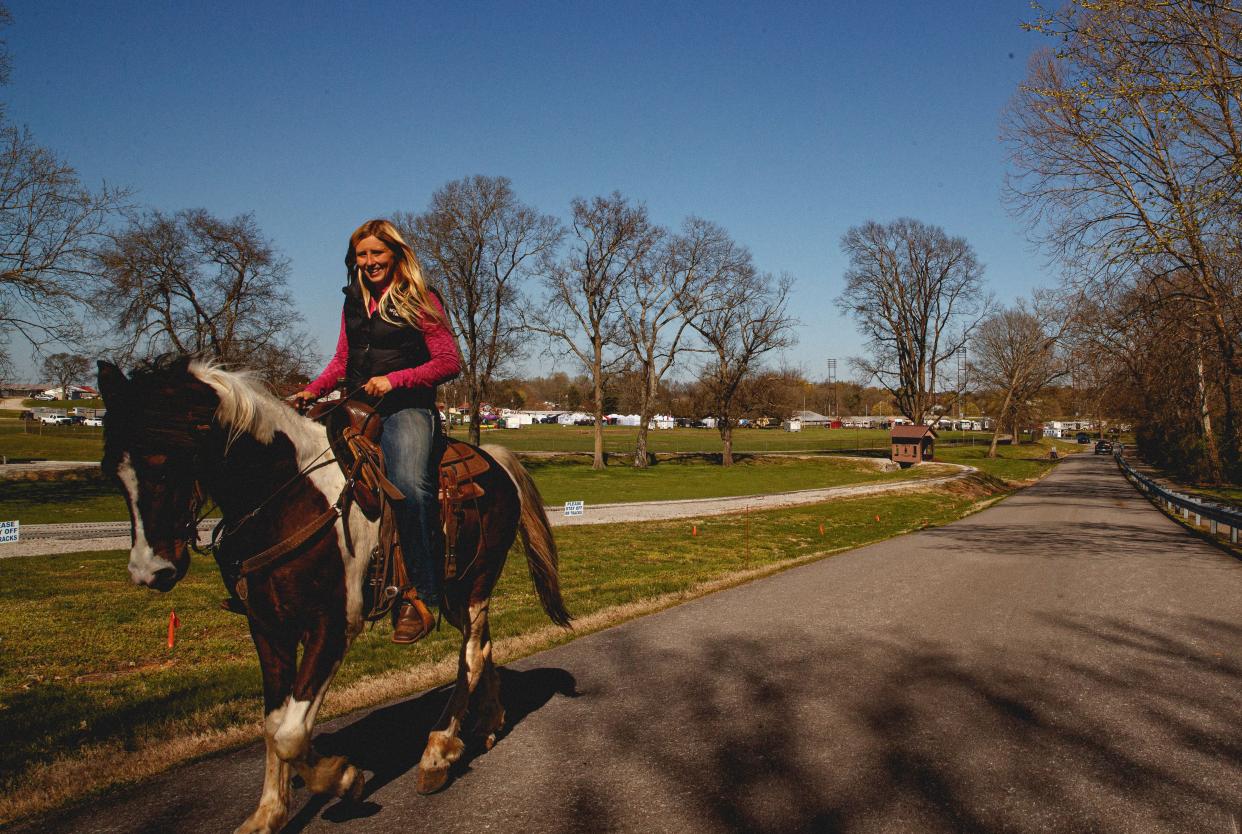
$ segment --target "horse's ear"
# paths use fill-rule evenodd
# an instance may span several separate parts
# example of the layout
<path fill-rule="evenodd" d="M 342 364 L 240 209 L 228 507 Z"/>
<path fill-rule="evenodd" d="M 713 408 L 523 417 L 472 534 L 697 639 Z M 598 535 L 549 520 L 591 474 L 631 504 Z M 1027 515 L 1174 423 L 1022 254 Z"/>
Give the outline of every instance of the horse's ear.
<path fill-rule="evenodd" d="M 105 402 L 118 400 L 122 398 L 130 382 L 119 367 L 101 359 L 98 363 L 98 383 L 100 392 Z"/>

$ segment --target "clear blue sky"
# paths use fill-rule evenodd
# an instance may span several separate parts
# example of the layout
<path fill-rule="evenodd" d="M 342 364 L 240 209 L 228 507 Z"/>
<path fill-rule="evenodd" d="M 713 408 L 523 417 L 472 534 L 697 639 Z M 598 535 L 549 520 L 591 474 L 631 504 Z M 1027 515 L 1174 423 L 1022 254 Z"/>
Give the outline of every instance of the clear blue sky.
<path fill-rule="evenodd" d="M 1000 200 L 1005 153 L 997 138 L 1000 112 L 1025 74 L 1026 58 L 1041 41 L 1018 26 L 1032 15 L 1027 0 L 911 0 L 792 3 L 373 3 L 8 0 L 14 21 L 5 34 L 14 64 L 11 84 L 0 91 L 12 117 L 78 169 L 85 181 L 131 186 L 139 203 L 169 211 L 198 206 L 223 217 L 249 211 L 292 262 L 292 288 L 324 356 L 335 344 L 346 237 L 362 220 L 400 210 L 423 211 L 432 192 L 448 180 L 474 174 L 509 176 L 520 198 L 545 212 L 566 217 L 571 198 L 618 191 L 647 205 L 655 222 L 674 226 L 690 213 L 718 222 L 751 248 L 761 269 L 793 274 L 800 343 L 784 357 L 816 379 L 825 377 L 825 358 L 839 357 L 841 378 L 850 377 L 845 359 L 861 350 L 857 332 L 832 308 L 846 266 L 838 241 L 852 224 L 910 216 L 965 237 L 976 249 L 998 298 L 1007 301 L 1054 280 Z M 527 370 L 553 370 L 537 357 Z"/>

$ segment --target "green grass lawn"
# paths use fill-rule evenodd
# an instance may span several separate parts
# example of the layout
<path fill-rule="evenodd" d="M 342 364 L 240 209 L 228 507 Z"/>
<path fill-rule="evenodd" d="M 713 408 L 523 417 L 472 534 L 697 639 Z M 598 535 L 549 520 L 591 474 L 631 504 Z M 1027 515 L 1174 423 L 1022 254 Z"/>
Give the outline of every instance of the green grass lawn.
<path fill-rule="evenodd" d="M 700 458 L 663 460 L 645 470 L 636 469 L 615 458 L 606 469 L 594 472 L 585 458 L 530 459 L 526 461 L 547 504 L 556 505 L 572 500 L 582 500 L 589 504 L 760 494 L 935 475 L 937 470 L 919 467 L 885 474 L 864 463 L 832 456 L 809 458 L 741 455 L 735 465 L 727 468 Z M 68 522 L 119 521 L 128 518 L 125 503 L 112 483 L 97 478 L 54 481 L 0 481 L 0 520 L 19 520 L 28 524 Z M 1049 440 L 1037 445 L 1000 446 L 997 460 L 986 459 L 986 446 L 941 446 L 936 453 L 939 461 L 971 465 L 1002 479 L 1020 481 L 1038 476 L 1052 465 L 1046 458 Z M 1060 444 L 1073 450 L 1074 444 Z"/>
<path fill-rule="evenodd" d="M 887 449 L 889 442 L 888 430 L 808 428 L 796 433 L 774 429 L 739 428 L 733 431 L 734 453 L 756 453 L 790 451 L 863 450 Z M 594 427 L 537 424 L 516 429 L 490 429 L 482 432 L 481 443 L 499 443 L 516 451 L 547 451 L 594 452 Z M 648 431 L 649 452 L 719 453 L 722 449 L 719 433 L 713 429 L 673 429 Z M 607 454 L 632 455 L 638 431 L 635 427 L 608 426 L 604 428 L 604 449 Z M 941 440 L 948 443 L 967 442 L 985 442 L 991 435 L 983 432 L 942 432 Z M 464 439 L 468 433 L 463 427 L 454 427 L 453 436 Z"/>
<path fill-rule="evenodd" d="M 30 481 L 19 479 L 0 480 L 0 520 L 17 520 L 25 524 L 70 523 L 126 520 L 129 516 L 126 503 L 114 483 L 101 477 Z"/>
<path fill-rule="evenodd" d="M 864 462 L 828 456 L 813 459 L 743 456 L 732 468 L 694 458 L 664 461 L 643 471 L 626 465 L 613 465 L 595 472 L 585 458 L 534 459 L 526 462 L 547 504 L 555 505 L 571 500 L 583 500 L 589 504 L 747 495 L 908 478 L 918 478 L 937 474 L 938 470 L 918 469 L 885 473 Z M 52 481 L 0 480 L 0 520 L 16 519 L 28 524 L 124 520 L 128 518 L 125 502 L 111 481 L 94 478 Z"/>
<path fill-rule="evenodd" d="M 90 744 L 120 743 L 127 748 L 174 735 L 255 721 L 261 708 L 259 672 L 244 620 L 215 607 L 224 590 L 212 560 L 196 556 L 188 577 L 166 596 L 132 587 L 127 578 L 123 551 L 0 560 L 0 771 L 5 792 L 19 789 L 21 774 L 34 764 Z M 852 547 L 958 517 L 976 499 L 954 493 L 921 493 L 897 496 L 879 496 L 763 512 L 633 525 L 624 524 L 563 528 L 557 531 L 564 598 L 576 617 L 692 587 L 740 570 L 775 564 L 825 551 Z M 334 684 L 342 688 L 367 676 L 455 654 L 460 637 L 448 627 L 412 648 L 390 644 L 387 625 L 361 635 Z M 493 607 L 493 634 L 502 639 L 546 626 L 521 555 L 515 551 L 500 582 Z M 173 608 L 183 624 L 174 649 L 166 648 L 167 622 Z"/>
<path fill-rule="evenodd" d="M 39 407 L 58 409 L 68 409 L 78 407 L 100 409 L 106 408 L 102 398 L 97 398 L 77 400 L 41 400 L 29 398 L 22 400 L 23 407 L 29 409 Z"/>
<path fill-rule="evenodd" d="M 102 429 L 80 426 L 26 425 L 20 421 L 0 420 L 0 453 L 11 458 L 31 458 L 98 461 L 102 454 Z M 884 450 L 888 448 L 888 431 L 882 430 L 812 428 L 797 432 L 787 432 L 775 429 L 737 429 L 734 433 L 734 453 Z M 496 443 L 518 451 L 593 452 L 593 428 L 535 424 L 515 430 L 494 429 L 483 432 L 482 443 Z M 675 429 L 649 432 L 649 452 L 720 453 L 721 447 L 718 432 L 707 429 Z M 605 451 L 616 458 L 610 463 L 623 463 L 633 450 L 637 431 L 634 427 L 604 427 Z M 982 432 L 945 432 L 940 435 L 943 446 L 962 444 L 986 445 L 991 436 Z M 466 432 L 459 427 L 453 430 L 454 437 L 465 438 Z"/>
<path fill-rule="evenodd" d="M 974 466 L 986 474 L 1008 481 L 1025 481 L 1038 477 L 1055 466 L 1055 462 L 1048 459 L 1049 450 L 1055 446 L 1062 456 L 1089 448 L 1060 440 L 1045 438 L 1037 443 L 998 446 L 998 457 L 994 459 L 987 458 L 988 445 L 938 447 L 936 453 L 937 461 Z"/>
<path fill-rule="evenodd" d="M 33 421 L 2 419 L 0 423 L 0 454 L 11 460 L 41 459 L 98 462 L 102 456 L 102 428 L 76 425 L 48 425 Z"/>
<path fill-rule="evenodd" d="M 589 504 L 734 496 L 822 488 L 849 484 L 921 477 L 936 473 L 917 470 L 884 473 L 865 462 L 829 456 L 811 459 L 773 456 L 741 456 L 731 468 L 697 458 L 666 460 L 646 469 L 636 469 L 627 465 L 612 465 L 595 472 L 585 458 L 533 459 L 523 461 L 534 477 L 547 504 L 553 505 L 572 500 L 583 500 Z"/>

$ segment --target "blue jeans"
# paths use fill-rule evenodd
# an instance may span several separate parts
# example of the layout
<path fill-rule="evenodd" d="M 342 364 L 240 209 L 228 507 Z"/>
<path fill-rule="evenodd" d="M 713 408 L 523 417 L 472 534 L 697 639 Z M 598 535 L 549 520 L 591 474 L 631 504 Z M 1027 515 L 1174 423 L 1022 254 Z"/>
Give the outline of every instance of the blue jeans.
<path fill-rule="evenodd" d="M 388 479 L 405 495 L 405 499 L 393 504 L 401 544 L 408 573 L 415 585 L 420 599 L 429 604 L 437 604 L 440 590 L 436 557 L 432 550 L 431 524 L 438 523 L 437 491 L 438 485 L 433 478 L 431 462 L 436 433 L 435 417 L 429 408 L 406 408 L 384 417 L 381 441 Z"/>

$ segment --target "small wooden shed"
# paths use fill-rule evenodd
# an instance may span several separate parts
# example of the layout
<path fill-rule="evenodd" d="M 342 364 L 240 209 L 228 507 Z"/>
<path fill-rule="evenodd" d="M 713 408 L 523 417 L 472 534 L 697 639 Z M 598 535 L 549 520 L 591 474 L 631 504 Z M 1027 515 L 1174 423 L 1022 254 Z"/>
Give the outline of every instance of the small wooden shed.
<path fill-rule="evenodd" d="M 897 425 L 891 429 L 891 460 L 905 466 L 926 461 L 934 460 L 934 445 L 937 435 L 932 427 L 924 425 Z"/>

